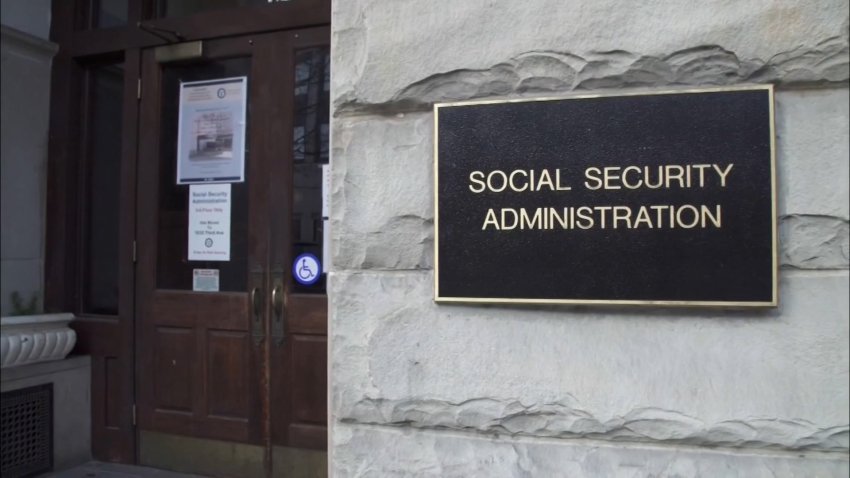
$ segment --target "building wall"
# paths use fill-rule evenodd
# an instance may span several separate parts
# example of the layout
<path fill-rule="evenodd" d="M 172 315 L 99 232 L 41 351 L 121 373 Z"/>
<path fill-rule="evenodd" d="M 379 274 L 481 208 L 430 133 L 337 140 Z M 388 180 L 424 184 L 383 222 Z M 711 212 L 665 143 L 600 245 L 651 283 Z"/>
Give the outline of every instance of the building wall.
<path fill-rule="evenodd" d="M 74 356 L 66 359 L 17 366 L 3 369 L 0 389 L 3 393 L 49 383 L 52 385 L 53 415 L 52 429 L 53 443 L 53 470 L 62 470 L 91 460 L 91 360 L 89 356 Z"/>
<path fill-rule="evenodd" d="M 50 67 L 52 58 L 56 51 L 56 45 L 48 41 L 50 14 L 50 1 L 25 2 L 2 0 L 2 7 L 2 90 L 0 102 L 2 110 L 2 143 L 0 180 L 2 232 L 0 244 L 0 312 L 4 316 L 16 313 L 10 301 L 11 293 L 18 292 L 26 308 L 31 298 L 36 297 L 38 311 L 43 307 L 44 222 L 45 218 L 47 151 L 47 135 L 49 112 Z"/>
<path fill-rule="evenodd" d="M 332 212 L 333 270 L 330 275 L 330 462 L 335 476 L 847 476 L 850 445 L 848 327 L 849 197 L 848 6 L 844 0 L 752 2 L 656 0 L 652 2 L 605 0 L 591 2 L 480 0 L 350 0 L 334 2 L 332 24 Z M 433 302 L 433 103 L 439 101 L 528 96 L 675 85 L 720 85 L 769 82 L 777 85 L 776 105 L 780 254 L 780 305 L 777 309 L 745 311 L 690 309 L 438 305 Z"/>
<path fill-rule="evenodd" d="M 49 34 L 51 15 L 51 0 L 0 0 L 0 20 L 2 24 L 15 29 L 21 32 L 43 40 L 49 40 Z"/>

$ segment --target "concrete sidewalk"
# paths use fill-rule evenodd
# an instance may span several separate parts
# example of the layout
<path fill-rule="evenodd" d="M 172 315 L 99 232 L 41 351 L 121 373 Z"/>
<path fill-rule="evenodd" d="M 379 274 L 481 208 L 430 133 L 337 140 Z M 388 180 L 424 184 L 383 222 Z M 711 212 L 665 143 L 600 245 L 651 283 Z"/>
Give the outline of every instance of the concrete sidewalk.
<path fill-rule="evenodd" d="M 38 476 L 38 478 L 206 478 L 200 475 L 195 475 L 179 473 L 165 470 L 140 466 L 98 462 L 93 461 L 67 470 L 46 473 Z"/>

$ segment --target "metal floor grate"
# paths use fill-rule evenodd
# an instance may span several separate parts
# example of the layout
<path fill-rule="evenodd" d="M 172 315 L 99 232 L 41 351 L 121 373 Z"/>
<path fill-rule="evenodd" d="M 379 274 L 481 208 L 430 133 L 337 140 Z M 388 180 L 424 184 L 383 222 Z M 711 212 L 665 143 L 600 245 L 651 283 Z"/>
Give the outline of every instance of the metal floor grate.
<path fill-rule="evenodd" d="M 51 383 L 7 392 L 0 395 L 0 446 L 2 450 L 2 464 L 0 468 L 3 478 L 14 478 L 34 475 L 41 472 L 48 471 L 52 468 L 52 402 L 53 388 Z"/>

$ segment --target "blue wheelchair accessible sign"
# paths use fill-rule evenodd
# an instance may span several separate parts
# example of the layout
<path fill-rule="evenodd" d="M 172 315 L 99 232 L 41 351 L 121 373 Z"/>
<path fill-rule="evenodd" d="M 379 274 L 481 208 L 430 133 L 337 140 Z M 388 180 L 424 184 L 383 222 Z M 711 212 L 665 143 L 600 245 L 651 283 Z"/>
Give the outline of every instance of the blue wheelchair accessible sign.
<path fill-rule="evenodd" d="M 314 255 L 310 253 L 304 253 L 297 256 L 293 264 L 292 272 L 296 281 L 304 285 L 312 285 L 320 279 L 321 275 L 321 265 L 319 259 Z"/>

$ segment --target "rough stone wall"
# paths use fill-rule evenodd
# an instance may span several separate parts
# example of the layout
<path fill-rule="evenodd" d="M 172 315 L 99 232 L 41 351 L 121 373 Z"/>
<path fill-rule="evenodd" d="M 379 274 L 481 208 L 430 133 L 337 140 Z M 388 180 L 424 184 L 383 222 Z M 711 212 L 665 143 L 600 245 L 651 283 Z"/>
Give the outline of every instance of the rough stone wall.
<path fill-rule="evenodd" d="M 850 263 L 850 139 L 848 8 L 846 1 L 799 2 L 651 1 L 602 0 L 593 2 L 478 0 L 350 0 L 334 2 L 332 25 L 332 234 L 333 270 L 330 275 L 330 384 L 331 470 L 341 476 L 847 476 L 850 441 L 849 267 Z M 780 251 L 780 308 L 762 311 L 685 310 L 624 308 L 436 305 L 433 301 L 433 102 L 679 85 L 719 85 L 768 82 L 777 85 L 776 108 Z"/>

